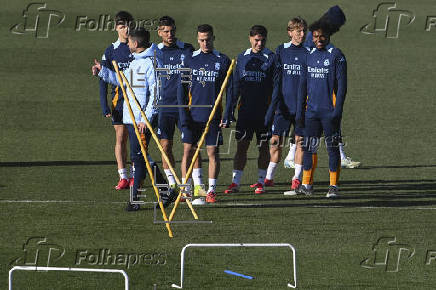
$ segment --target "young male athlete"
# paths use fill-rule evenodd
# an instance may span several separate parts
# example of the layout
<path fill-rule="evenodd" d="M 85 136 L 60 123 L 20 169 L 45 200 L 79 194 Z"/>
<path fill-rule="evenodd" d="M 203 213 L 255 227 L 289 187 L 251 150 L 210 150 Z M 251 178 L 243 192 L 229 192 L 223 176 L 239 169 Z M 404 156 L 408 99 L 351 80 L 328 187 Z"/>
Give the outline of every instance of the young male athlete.
<path fill-rule="evenodd" d="M 161 144 L 171 163 L 174 169 L 175 162 L 172 151 L 174 131 L 176 126 L 180 127 L 178 106 L 177 99 L 177 90 L 180 80 L 180 69 L 186 58 L 191 56 L 194 49 L 191 44 L 183 42 L 176 38 L 176 24 L 173 18 L 168 16 L 164 16 L 159 19 L 158 34 L 162 41 L 157 47 L 160 53 L 162 63 L 158 73 L 158 83 L 160 86 L 160 96 L 158 122 L 158 134 Z M 202 182 L 201 178 L 200 157 L 196 163 L 192 174 L 194 182 L 194 195 L 206 195 L 201 186 Z M 163 167 L 169 183 L 173 187 L 175 184 L 175 179 L 170 170 L 166 161 L 162 158 Z M 182 168 L 186 168 L 186 164 L 182 163 Z M 184 179 L 181 183 L 185 183 Z"/>
<path fill-rule="evenodd" d="M 283 44 L 278 47 L 276 51 L 277 64 L 275 89 L 274 90 L 272 103 L 265 118 L 265 124 L 268 125 L 273 121 L 270 153 L 271 157 L 268 167 L 265 182 L 265 186 L 273 186 L 273 179 L 277 166 L 280 161 L 284 138 L 288 136 L 292 124 L 295 129 L 295 138 L 297 146 L 295 173 L 292 179 L 291 190 L 295 190 L 301 184 L 302 162 L 302 150 L 299 144 L 303 135 L 303 128 L 299 126 L 296 121 L 296 116 L 298 109 L 297 104 L 300 80 L 303 73 L 303 67 L 308 49 L 303 46 L 307 29 L 307 24 L 305 20 L 299 17 L 290 20 L 288 24 L 288 34 L 292 41 Z"/>
<path fill-rule="evenodd" d="M 155 46 L 150 47 L 149 40 L 150 36 L 149 32 L 142 28 L 130 31 L 128 46 L 133 55 L 134 59 L 124 71 L 125 76 L 131 85 L 142 111 L 144 111 L 147 119 L 152 124 L 156 122 L 157 108 L 155 104 L 157 96 L 155 93 L 156 79 L 153 61 Z M 135 131 L 126 101 L 123 106 L 123 122 L 126 126 L 129 134 L 131 160 L 135 165 L 135 172 L 133 188 L 133 199 L 137 201 L 137 190 L 146 175 L 146 164 Z M 133 112 L 136 123 L 141 134 L 145 134 L 144 138 L 147 145 L 151 136 L 150 131 L 146 129 L 145 121 L 141 114 L 132 94 L 127 89 L 127 96 Z M 106 81 L 116 85 L 120 85 L 115 72 L 96 62 L 93 68 L 93 73 L 99 71 L 98 75 Z M 153 161 L 150 156 L 147 156 L 153 170 L 156 174 L 156 183 L 161 184 L 165 182 L 157 166 Z M 175 195 L 173 191 L 166 199 L 162 196 L 165 208 L 174 198 Z M 126 211 L 132 211 L 139 210 L 139 204 L 128 204 Z"/>
<path fill-rule="evenodd" d="M 111 118 L 113 126 L 115 130 L 116 137 L 115 150 L 115 155 L 118 167 L 119 179 L 118 183 L 115 187 L 117 190 L 129 188 L 129 176 L 126 168 L 127 144 L 127 138 L 128 134 L 126 129 L 122 122 L 123 118 L 123 99 L 120 88 L 116 86 L 112 86 L 112 97 L 111 108 L 110 110 L 107 101 L 108 84 L 104 80 L 100 79 L 100 102 L 103 114 L 106 118 Z M 125 69 L 133 59 L 127 44 L 129 24 L 132 23 L 133 19 L 132 15 L 125 11 L 119 11 L 115 17 L 116 29 L 118 36 L 118 40 L 110 45 L 105 51 L 101 61 L 103 65 L 112 70 L 113 70 L 112 63 L 113 60 L 117 61 L 121 69 Z M 130 182 L 134 182 L 132 178 Z"/>
<path fill-rule="evenodd" d="M 338 184 L 340 169 L 341 169 L 339 148 L 338 144 L 340 139 L 340 124 L 347 88 L 347 66 L 345 57 L 339 49 L 330 44 L 330 36 L 333 30 L 332 26 L 327 22 L 319 20 L 312 24 L 309 28 L 312 33 L 315 46 L 307 56 L 304 80 L 301 84 L 299 96 L 303 107 L 307 108 L 304 114 L 305 131 L 303 148 L 304 150 L 304 168 L 302 185 L 295 192 L 311 195 L 313 191 L 313 171 L 315 166 L 313 158 L 317 151 L 319 146 L 321 134 L 324 133 L 329 159 L 329 163 L 330 185 L 326 196 L 329 198 L 334 198 L 338 196 Z"/>
<path fill-rule="evenodd" d="M 330 24 L 332 31 L 332 35 L 338 31 L 339 31 L 340 27 L 344 25 L 346 21 L 346 18 L 344 13 L 340 7 L 336 5 L 337 6 L 330 7 L 326 13 L 322 16 L 320 20 L 327 22 Z M 341 137 L 339 147 L 341 158 L 341 167 L 351 169 L 360 167 L 361 162 L 355 161 L 346 155 L 344 148 L 344 144 Z M 284 166 L 287 168 L 295 168 L 294 158 L 296 149 L 295 144 L 291 144 L 289 152 L 287 156 L 284 161 Z M 307 36 L 304 44 L 306 47 L 313 48 L 315 47 L 313 41 L 311 32 L 309 32 Z"/>
<path fill-rule="evenodd" d="M 227 194 L 239 191 L 240 182 L 247 159 L 247 151 L 254 134 L 256 134 L 257 144 L 259 150 L 258 165 L 258 181 L 250 187 L 255 188 L 255 193 L 260 194 L 264 192 L 264 181 L 269 160 L 268 143 L 268 129 L 264 125 L 265 115 L 269 105 L 273 88 L 273 79 L 275 59 L 274 53 L 265 47 L 267 39 L 267 30 L 264 26 L 258 25 L 254 25 L 249 32 L 249 39 L 251 47 L 238 55 L 235 71 L 233 72 L 231 85 L 227 88 L 227 95 L 226 108 L 221 127 L 228 128 L 233 117 L 236 105 L 240 96 L 238 108 L 238 117 L 236 127 L 236 132 L 237 150 L 234 158 L 233 167 L 233 176 L 231 185 L 223 192 Z"/>
<path fill-rule="evenodd" d="M 200 48 L 193 53 L 191 57 L 185 59 L 183 67 L 191 69 L 192 79 L 190 85 L 184 85 L 180 84 L 178 90 L 178 101 L 179 105 L 192 105 L 192 107 L 184 108 L 180 107 L 179 110 L 182 129 L 182 140 L 184 144 L 184 164 L 188 165 L 191 157 L 192 148 L 196 146 L 205 128 L 214 104 L 226 75 L 228 69 L 230 65 L 230 59 L 225 55 L 215 50 L 213 45 L 215 37 L 212 26 L 207 24 L 198 25 L 197 34 L 197 38 Z M 212 203 L 216 201 L 216 183 L 220 168 L 220 160 L 218 151 L 219 145 L 222 145 L 222 138 L 221 131 L 219 126 L 221 118 L 221 111 L 217 110 L 209 129 L 205 142 L 209 161 L 209 187 L 207 193 L 206 202 Z M 182 167 L 184 177 L 187 169 Z"/>

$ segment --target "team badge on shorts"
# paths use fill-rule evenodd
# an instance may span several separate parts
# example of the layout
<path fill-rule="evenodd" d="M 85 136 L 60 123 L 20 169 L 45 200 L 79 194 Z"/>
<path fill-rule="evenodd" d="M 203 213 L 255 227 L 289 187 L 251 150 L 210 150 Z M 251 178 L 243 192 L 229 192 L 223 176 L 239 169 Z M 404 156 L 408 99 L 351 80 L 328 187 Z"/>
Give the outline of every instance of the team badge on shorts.
<path fill-rule="evenodd" d="M 220 68 L 220 64 L 221 63 L 217 62 L 215 64 L 215 70 L 219 70 Z"/>
<path fill-rule="evenodd" d="M 328 59 L 327 58 L 324 62 L 324 66 L 328 66 L 330 64 Z"/>

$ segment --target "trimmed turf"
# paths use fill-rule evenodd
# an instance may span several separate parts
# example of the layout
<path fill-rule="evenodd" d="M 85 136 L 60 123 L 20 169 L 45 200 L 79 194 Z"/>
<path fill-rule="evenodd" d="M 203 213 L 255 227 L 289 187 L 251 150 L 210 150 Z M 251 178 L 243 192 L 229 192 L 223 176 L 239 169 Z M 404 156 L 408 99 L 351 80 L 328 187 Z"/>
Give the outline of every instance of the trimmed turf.
<path fill-rule="evenodd" d="M 59 26 L 51 26 L 48 39 L 37 39 L 31 34 L 17 35 L 8 31 L 12 26 L 23 21 L 22 10 L 30 3 L 23 1 L 8 2 L 0 12 L 1 36 L 0 51 L 2 56 L 0 96 L 2 102 L 0 140 L 0 224 L 3 233 L 0 237 L 0 287 L 6 288 L 8 270 L 15 259 L 22 256 L 21 265 L 35 255 L 30 246 L 23 252 L 23 244 L 31 237 L 47 238 L 53 249 L 51 266 L 70 267 L 117 268 L 126 270 L 133 289 L 170 289 L 171 284 L 180 282 L 180 251 L 187 243 L 291 243 L 297 250 L 297 289 L 434 289 L 434 282 L 436 240 L 434 220 L 436 216 L 436 166 L 434 122 L 434 71 L 432 58 L 435 44 L 434 31 L 425 31 L 426 16 L 435 15 L 433 1 L 400 1 L 396 8 L 412 11 L 416 18 L 411 25 L 402 24 L 398 39 L 386 39 L 383 34 L 365 35 L 358 30 L 370 21 L 379 1 L 255 1 L 249 3 L 227 1 L 127 1 L 121 7 L 118 1 L 48 1 L 46 7 L 66 13 L 65 21 Z M 216 48 L 232 58 L 248 47 L 248 28 L 254 24 L 264 24 L 269 30 L 268 47 L 272 49 L 287 40 L 285 26 L 290 17 L 301 15 L 311 23 L 333 4 L 340 4 L 347 16 L 347 24 L 331 39 L 347 56 L 349 85 L 343 120 L 343 130 L 349 155 L 363 163 L 362 169 L 342 170 L 341 200 L 331 201 L 324 198 L 328 180 L 326 148 L 321 148 L 315 180 L 316 195 L 312 197 L 286 197 L 281 194 L 289 188 L 290 171 L 280 166 L 276 176 L 276 186 L 260 196 L 255 196 L 248 186 L 256 177 L 256 148 L 251 146 L 241 193 L 218 197 L 217 204 L 196 208 L 201 220 L 211 220 L 212 224 L 172 224 L 175 237 L 170 240 L 163 224 L 153 224 L 153 211 L 150 205 L 135 213 L 123 212 L 128 193 L 113 190 L 117 176 L 113 153 L 114 132 L 109 122 L 102 117 L 98 97 L 98 82 L 90 73 L 91 64 L 115 38 L 113 32 L 74 31 L 78 15 L 96 19 L 101 14 L 112 14 L 121 9 L 131 11 L 136 18 L 156 20 L 160 15 L 169 14 L 177 20 L 177 36 L 197 47 L 194 33 L 196 25 L 209 22 L 216 30 Z M 292 269 L 289 252 L 282 249 L 191 249 L 187 251 L 185 281 L 185 289 L 285 289 Z M 122 275 L 113 274 L 16 272 L 13 289 L 122 289 Z M 235 142 L 229 138 L 230 130 L 226 130 L 218 189 L 221 193 L 230 182 Z M 103 249 L 122 256 L 115 265 L 93 265 L 92 255 Z M 122 259 L 123 254 L 142 255 L 143 261 L 127 267 Z M 189 210 L 182 204 L 174 220 L 192 220 Z M 386 266 L 371 264 L 376 249 L 382 264 L 386 248 L 390 249 Z M 226 275 L 224 269 L 256 277 L 252 280 Z M 182 151 L 177 137 L 174 156 L 180 162 Z M 47 245 L 41 245 L 39 266 L 47 256 Z M 367 257 L 373 269 L 361 267 Z M 151 151 L 156 160 L 160 159 L 153 145 Z M 153 191 L 148 187 L 148 200 L 152 201 Z M 65 249 L 63 256 L 55 261 L 60 249 Z M 157 35 L 152 32 L 152 40 L 158 42 Z M 85 250 L 88 260 L 80 260 Z M 15 202 L 24 200 L 45 202 Z"/>

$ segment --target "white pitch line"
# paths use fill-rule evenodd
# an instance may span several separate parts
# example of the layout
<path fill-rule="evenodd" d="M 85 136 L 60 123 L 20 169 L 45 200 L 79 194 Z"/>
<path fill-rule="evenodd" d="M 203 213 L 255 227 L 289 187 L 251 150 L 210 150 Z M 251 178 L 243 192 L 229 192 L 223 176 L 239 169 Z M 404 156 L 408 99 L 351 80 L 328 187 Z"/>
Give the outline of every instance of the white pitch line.
<path fill-rule="evenodd" d="M 394 206 L 390 207 L 386 206 L 353 206 L 331 205 L 306 205 L 301 207 L 310 208 L 337 208 L 370 209 L 390 209 L 413 210 L 436 210 L 436 207 L 400 207 Z M 125 201 L 121 202 L 101 201 L 87 201 L 57 200 L 0 200 L 0 204 L 3 203 L 45 203 L 50 204 L 48 203 L 83 204 L 87 204 L 91 203 L 100 204 L 125 204 Z M 276 205 L 271 203 L 238 203 L 224 202 L 222 203 L 217 203 L 216 206 L 248 206 L 259 207 L 271 205 Z M 154 202 L 145 202 L 145 204 L 154 204 Z M 204 205 L 200 207 L 208 207 L 208 205 Z M 298 204 L 295 204 L 295 207 L 298 207 Z"/>
<path fill-rule="evenodd" d="M 381 207 L 373 206 L 351 206 L 331 205 L 306 205 L 301 207 L 312 208 L 348 208 L 369 209 L 397 209 L 418 210 L 436 210 L 436 207 L 401 207 L 395 206 L 389 207 L 385 206 Z M 215 205 L 219 206 L 221 205 L 236 206 L 265 206 L 272 205 L 274 204 L 250 203 L 218 203 Z M 294 207 L 298 207 L 298 204 L 294 204 L 297 205 Z"/>
<path fill-rule="evenodd" d="M 61 200 L 0 200 L 0 203 L 74 203 L 81 204 L 98 203 L 117 204 L 123 204 L 126 202 L 119 202 L 99 201 L 81 201 Z"/>

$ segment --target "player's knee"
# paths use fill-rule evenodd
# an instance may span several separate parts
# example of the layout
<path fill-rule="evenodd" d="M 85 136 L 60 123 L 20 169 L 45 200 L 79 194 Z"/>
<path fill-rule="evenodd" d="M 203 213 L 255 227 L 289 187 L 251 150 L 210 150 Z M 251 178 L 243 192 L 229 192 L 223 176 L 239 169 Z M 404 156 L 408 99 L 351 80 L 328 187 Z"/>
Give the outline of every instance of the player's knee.
<path fill-rule="evenodd" d="M 341 139 L 339 135 L 335 135 L 333 136 L 329 136 L 325 137 L 325 141 L 327 149 L 330 150 L 328 149 L 334 150 L 338 150 L 339 142 L 340 144 Z"/>
<path fill-rule="evenodd" d="M 207 148 L 207 152 L 209 159 L 216 159 L 218 155 L 218 146 L 208 146 Z"/>
<path fill-rule="evenodd" d="M 303 140 L 302 145 L 303 151 L 305 151 L 311 153 L 317 153 L 319 146 L 320 142 L 320 138 L 318 137 L 304 137 Z"/>
<path fill-rule="evenodd" d="M 141 152 L 136 153 L 131 151 L 130 157 L 133 164 L 134 162 L 135 166 L 135 169 L 138 163 L 139 167 L 143 162 L 145 165 L 145 162 Z"/>
<path fill-rule="evenodd" d="M 187 156 L 191 155 L 191 153 L 193 150 L 192 146 L 185 145 L 184 148 L 184 155 Z"/>
<path fill-rule="evenodd" d="M 168 142 L 162 142 L 161 145 L 164 151 L 167 153 L 171 152 L 172 148 L 171 143 L 167 141 Z"/>
<path fill-rule="evenodd" d="M 297 147 L 301 147 L 303 146 L 304 138 L 301 136 L 295 136 L 295 143 Z"/>
<path fill-rule="evenodd" d="M 273 147 L 278 147 L 280 144 L 280 137 L 277 135 L 273 135 L 270 140 L 270 145 Z"/>

